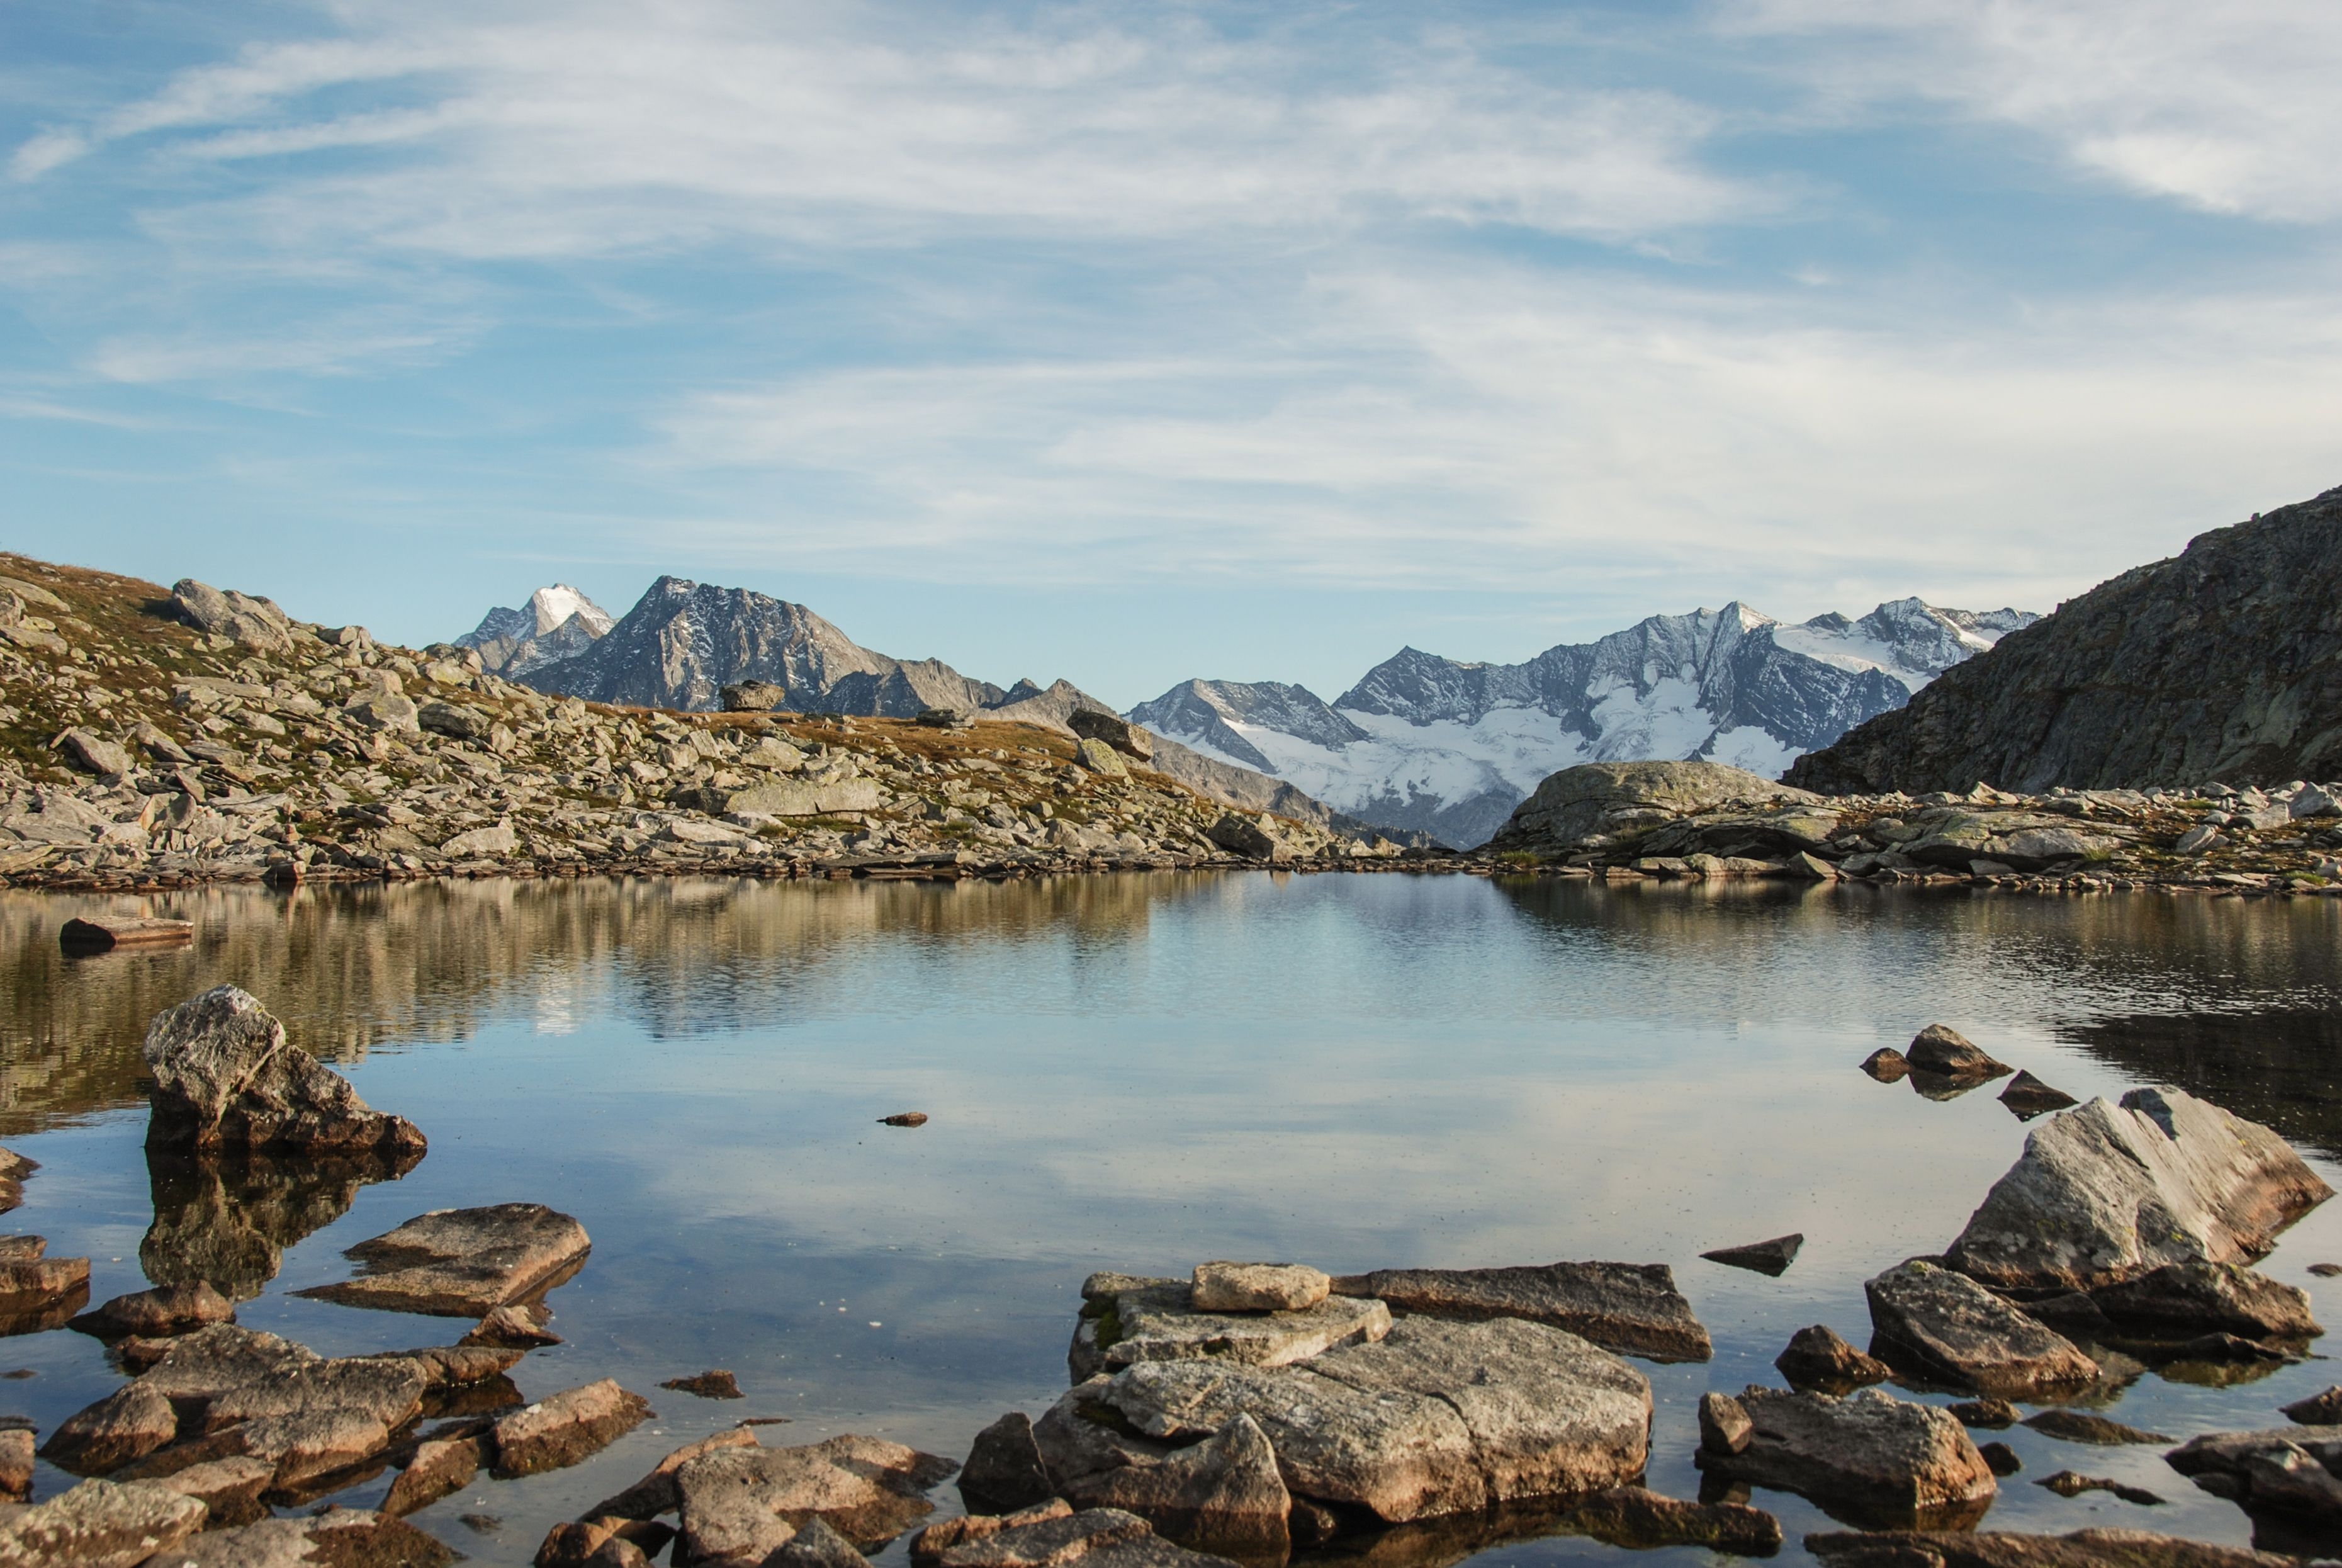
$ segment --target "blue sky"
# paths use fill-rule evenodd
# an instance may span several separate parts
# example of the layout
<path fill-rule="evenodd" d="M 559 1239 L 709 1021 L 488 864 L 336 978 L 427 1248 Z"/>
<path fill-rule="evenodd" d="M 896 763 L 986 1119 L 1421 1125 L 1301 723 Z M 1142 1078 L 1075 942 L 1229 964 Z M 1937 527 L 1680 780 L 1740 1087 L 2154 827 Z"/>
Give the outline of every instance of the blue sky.
<path fill-rule="evenodd" d="M 1189 676 L 1300 680 L 1330 696 L 1402 644 L 1496 659 L 1732 598 L 1793 619 L 1916 593 L 1940 604 L 2043 608 L 2210 528 L 2342 483 L 2342 9 L 2325 3 L 1893 0 L 1545 5 L 884 5 L 469 0 L 10 0 L 0 19 L 0 540 L 37 555 L 273 594 L 298 615 L 427 641 L 560 578 L 620 612 L 662 571 L 805 600 L 867 645 L 998 680 L 1066 676 L 1126 706 Z"/>

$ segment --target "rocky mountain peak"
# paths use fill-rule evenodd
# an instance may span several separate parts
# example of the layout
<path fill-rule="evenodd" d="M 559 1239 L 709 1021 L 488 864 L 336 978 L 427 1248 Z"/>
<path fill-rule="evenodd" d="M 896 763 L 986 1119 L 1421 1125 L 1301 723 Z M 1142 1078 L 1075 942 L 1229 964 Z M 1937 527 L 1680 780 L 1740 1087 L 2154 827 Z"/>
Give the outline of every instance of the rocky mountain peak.
<path fill-rule="evenodd" d="M 485 669 L 515 678 L 541 665 L 574 657 L 607 632 L 614 623 L 612 618 L 582 592 L 566 584 L 557 583 L 535 589 L 522 608 L 498 607 L 491 608 L 474 630 L 454 639 L 456 645 L 479 651 Z"/>

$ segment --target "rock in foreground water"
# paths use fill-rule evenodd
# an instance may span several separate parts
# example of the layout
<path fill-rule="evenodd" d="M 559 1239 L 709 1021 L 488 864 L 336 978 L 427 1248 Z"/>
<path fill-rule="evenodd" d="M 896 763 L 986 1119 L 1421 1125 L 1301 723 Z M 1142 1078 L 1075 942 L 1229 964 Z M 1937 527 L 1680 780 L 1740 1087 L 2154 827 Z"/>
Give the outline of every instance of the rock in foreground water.
<path fill-rule="evenodd" d="M 499 1307 L 541 1294 L 572 1276 L 584 1265 L 591 1242 L 578 1221 L 537 1203 L 508 1203 L 480 1208 L 433 1211 L 346 1250 L 345 1255 L 362 1263 L 365 1271 L 352 1281 L 301 1291 L 298 1295 L 350 1305 L 436 1315 L 482 1317 Z"/>
<path fill-rule="evenodd" d="M 2267 1252 L 2278 1232 L 2333 1193 L 2277 1134 L 2168 1086 L 2132 1091 L 2115 1104 L 2101 1099 L 2050 1118 L 2028 1135 L 2023 1156 L 1996 1184 L 1945 1257 L 1950 1266 L 1997 1288 L 2087 1290 L 2132 1278 L 2172 1262 L 2247 1262 Z"/>
<path fill-rule="evenodd" d="M 502 1418 L 494 1428 L 496 1472 L 499 1477 L 522 1476 L 572 1465 L 596 1452 L 653 1414 L 646 1400 L 606 1379 L 562 1392 Z"/>
<path fill-rule="evenodd" d="M 1815 1324 L 1797 1331 L 1774 1363 L 1795 1390 L 1841 1395 L 1864 1386 L 1884 1382 L 1892 1376 L 1892 1369 L 1883 1362 L 1856 1348 L 1827 1325 Z"/>
<path fill-rule="evenodd" d="M 1704 1259 L 1778 1278 L 1793 1262 L 1802 1246 L 1804 1236 L 1800 1233 L 1794 1233 L 1755 1243 L 1713 1250 L 1700 1254 Z"/>
<path fill-rule="evenodd" d="M 1332 1297 L 1296 1312 L 1214 1312 L 1196 1308 L 1189 1282 L 1100 1275 L 1085 1284 L 1086 1303 L 1067 1357 L 1073 1382 L 1140 1362 L 1202 1358 L 1256 1365 L 1275 1365 L 1306 1359 L 1334 1347 L 1380 1339 L 1391 1324 L 1390 1310 L 1379 1301 Z"/>
<path fill-rule="evenodd" d="M 1332 1287 L 1338 1294 L 1376 1298 L 1411 1315 L 1465 1321 L 1511 1318 L 1553 1325 L 1607 1350 L 1663 1362 L 1706 1361 L 1713 1355 L 1712 1342 L 1676 1285 L 1666 1265 L 1588 1261 L 1468 1270 L 1386 1270 L 1337 1279 Z"/>
<path fill-rule="evenodd" d="M 250 994 L 226 984 L 156 1016 L 144 1043 L 144 1057 L 154 1081 L 147 1143 L 155 1148 L 294 1150 L 308 1152 L 422 1151 L 426 1141 L 409 1121 L 370 1109 L 347 1081 L 286 1040 L 284 1029 Z"/>
<path fill-rule="evenodd" d="M 1245 1557 L 1281 1559 L 1290 1547 L 1287 1520 L 1291 1503 L 1270 1441 L 1249 1414 L 1239 1414 L 1208 1439 L 1150 1462 L 1107 1469 L 1068 1483 L 1065 1495 L 1076 1508 L 1116 1508 L 1145 1519 L 1162 1536 L 1195 1549 Z"/>
<path fill-rule="evenodd" d="M 794 1539 L 799 1521 L 817 1516 L 857 1545 L 868 1550 L 890 1540 L 932 1510 L 921 1494 L 957 1469 L 954 1462 L 882 1440 L 848 1434 L 816 1444 L 790 1448 L 726 1447 L 692 1458 L 675 1471 L 684 1546 L 691 1560 L 743 1558 L 757 1563 Z"/>
<path fill-rule="evenodd" d="M 119 1484 L 91 1479 L 46 1502 L 22 1507 L 0 1508 L 0 1564 L 20 1568 L 131 1568 L 195 1535 L 203 1526 L 206 1512 L 203 1503 L 152 1483 Z"/>
<path fill-rule="evenodd" d="M 2060 1335 L 2016 1309 L 1967 1277 L 1916 1259 L 1865 1282 L 1874 1326 L 1874 1348 L 1882 1358 L 1924 1377 L 1970 1392 L 2007 1397 L 2083 1385 L 2098 1376 L 2098 1364 Z"/>
<path fill-rule="evenodd" d="M 2165 1456 L 2172 1469 L 2196 1482 L 2198 1486 L 2232 1499 L 2254 1513 L 2268 1513 L 2297 1521 L 2310 1521 L 2328 1530 L 2342 1530 L 2342 1426 L 2328 1425 L 2207 1433 L 2196 1437 Z"/>
<path fill-rule="evenodd" d="M 2295 1558 L 2127 1529 L 2092 1529 L 2059 1535 L 1989 1533 L 1903 1531 L 1867 1533 L 1827 1533 L 1807 1535 L 1805 1546 L 1828 1568 L 2298 1568 Z"/>
<path fill-rule="evenodd" d="M 1963 1426 L 1946 1412 L 1867 1389 L 1844 1398 L 1750 1387 L 1737 1400 L 1753 1425 L 1749 1443 L 1736 1454 L 1702 1448 L 1696 1461 L 1700 1468 L 1736 1480 L 1797 1492 L 1837 1513 L 1870 1526 L 1958 1526 L 1983 1516 L 1997 1491 L 1997 1481 Z"/>

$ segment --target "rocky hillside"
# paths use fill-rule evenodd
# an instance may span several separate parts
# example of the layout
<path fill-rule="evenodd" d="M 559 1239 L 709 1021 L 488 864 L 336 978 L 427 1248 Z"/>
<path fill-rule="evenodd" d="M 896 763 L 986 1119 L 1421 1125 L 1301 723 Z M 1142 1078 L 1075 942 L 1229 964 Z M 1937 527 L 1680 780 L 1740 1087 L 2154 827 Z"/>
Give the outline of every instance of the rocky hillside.
<path fill-rule="evenodd" d="M 1586 760 L 1702 758 L 1776 777 L 1791 760 L 1875 715 L 1901 706 L 1914 690 L 2036 618 L 2012 609 L 1978 613 L 1931 607 L 1915 598 L 1885 603 L 1857 621 L 1836 614 L 1789 626 L 1735 602 L 1720 611 L 1656 617 L 1591 643 L 1556 647 L 1520 665 L 1466 663 L 1406 648 L 1329 704 L 1296 684 L 1191 680 L 1130 711 L 1132 719 L 1213 758 L 1280 777 L 1343 812 L 1389 829 L 1419 829 L 1457 848 L 1482 843 L 1547 773 Z"/>
<path fill-rule="evenodd" d="M 2149 789 L 2213 780 L 2267 787 L 2342 772 L 2342 489 L 2195 538 L 2180 556 L 2136 568 L 2103 584 L 1931 685 L 1906 708 L 1874 719 L 1791 768 L 1788 781 L 1824 792 L 1964 790 L 1979 782 L 2031 792 L 2054 787 Z"/>
<path fill-rule="evenodd" d="M 1399 848 L 1257 811 L 1233 811 L 1138 761 L 1145 739 L 1121 731 L 1127 749 L 1011 718 L 943 728 L 886 719 L 813 719 L 774 713 L 699 714 L 548 696 L 485 670 L 477 652 L 447 643 L 419 650 L 378 643 L 363 629 L 304 623 L 267 599 L 184 581 L 173 588 L 0 554 L 0 879 L 22 885 L 140 889 L 216 879 L 705 871 L 761 875 L 960 876 L 1091 868 L 1289 861 L 1372 863 Z"/>

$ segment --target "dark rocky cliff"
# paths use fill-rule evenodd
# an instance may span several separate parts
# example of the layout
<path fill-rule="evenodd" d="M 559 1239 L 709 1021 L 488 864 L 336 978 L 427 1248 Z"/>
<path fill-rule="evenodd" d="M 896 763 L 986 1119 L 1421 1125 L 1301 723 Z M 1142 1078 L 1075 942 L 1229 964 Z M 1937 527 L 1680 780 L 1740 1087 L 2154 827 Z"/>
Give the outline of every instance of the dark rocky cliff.
<path fill-rule="evenodd" d="M 2180 556 L 2127 571 L 1940 677 L 1902 708 L 1878 716 L 1792 765 L 1784 781 L 1823 792 L 1966 790 L 1980 781 L 2010 789 L 2170 787 L 2213 781 L 2267 786 L 2342 776 L 2342 488 L 2196 538 Z"/>

